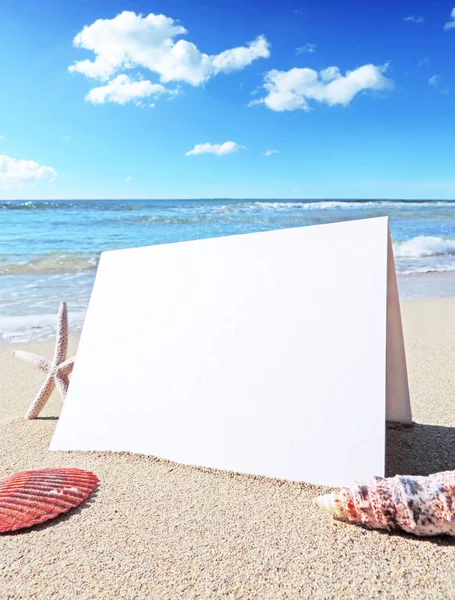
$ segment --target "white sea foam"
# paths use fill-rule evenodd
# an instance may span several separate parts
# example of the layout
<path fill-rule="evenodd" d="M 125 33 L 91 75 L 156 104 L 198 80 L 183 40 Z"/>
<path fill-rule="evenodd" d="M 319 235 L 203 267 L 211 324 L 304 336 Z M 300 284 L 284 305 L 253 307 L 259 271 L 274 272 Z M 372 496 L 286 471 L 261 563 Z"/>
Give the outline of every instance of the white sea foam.
<path fill-rule="evenodd" d="M 398 275 L 422 275 L 440 273 L 447 273 L 454 272 L 454 264 L 430 264 L 432 265 L 425 264 L 417 265 L 413 264 L 412 266 L 408 267 L 403 264 L 396 264 L 396 270 Z"/>
<path fill-rule="evenodd" d="M 406 209 L 413 208 L 418 209 L 423 207 L 440 208 L 451 208 L 455 209 L 455 202 L 451 201 L 422 201 L 418 202 L 414 201 L 398 201 L 376 200 L 355 201 L 345 200 L 326 200 L 314 201 L 296 200 L 294 201 L 258 201 L 252 202 L 250 206 L 260 207 L 264 209 L 292 209 L 299 208 L 307 210 L 313 210 L 348 209 L 357 210 L 377 208 L 382 209 L 386 208 L 399 209 L 397 208 Z M 233 207 L 237 206 L 234 203 Z"/>
<path fill-rule="evenodd" d="M 451 238 L 446 238 L 435 236 L 418 236 L 405 241 L 398 241 L 394 243 L 394 252 L 395 258 L 407 259 L 455 255 L 455 239 Z"/>
<path fill-rule="evenodd" d="M 52 314 L 40 314 L 12 315 L 4 317 L 0 317 L 0 344 L 16 343 L 21 342 L 28 342 L 32 340 L 44 340 L 55 336 L 56 328 L 56 313 Z M 70 332 L 75 333 L 80 333 L 85 317 L 85 311 L 79 312 L 69 312 L 69 324 Z"/>

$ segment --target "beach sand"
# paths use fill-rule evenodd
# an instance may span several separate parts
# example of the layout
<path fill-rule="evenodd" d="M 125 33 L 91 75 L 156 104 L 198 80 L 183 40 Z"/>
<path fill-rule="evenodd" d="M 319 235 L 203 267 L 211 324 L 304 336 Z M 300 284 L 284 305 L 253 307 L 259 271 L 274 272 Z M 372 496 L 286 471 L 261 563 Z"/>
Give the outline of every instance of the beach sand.
<path fill-rule="evenodd" d="M 44 376 L 11 356 L 12 345 L 0 348 L 0 473 L 44 467 L 77 467 L 94 471 L 100 479 L 99 489 L 85 504 L 59 519 L 22 532 L 0 536 L 0 598 L 72 599 L 221 598 L 455 598 L 455 539 L 447 537 L 421 539 L 406 535 L 391 535 L 337 522 L 313 505 L 313 498 L 326 488 L 182 466 L 171 462 L 137 455 L 98 453 L 52 453 L 47 450 L 61 406 L 55 393 L 37 421 L 25 421 L 23 417 Z M 414 426 L 408 429 L 388 427 L 387 466 L 389 476 L 396 473 L 425 474 L 455 467 L 455 298 L 404 301 L 402 306 Z M 27 349 L 52 357 L 53 343 L 26 344 Z M 78 340 L 72 339 L 70 352 L 75 352 Z"/>

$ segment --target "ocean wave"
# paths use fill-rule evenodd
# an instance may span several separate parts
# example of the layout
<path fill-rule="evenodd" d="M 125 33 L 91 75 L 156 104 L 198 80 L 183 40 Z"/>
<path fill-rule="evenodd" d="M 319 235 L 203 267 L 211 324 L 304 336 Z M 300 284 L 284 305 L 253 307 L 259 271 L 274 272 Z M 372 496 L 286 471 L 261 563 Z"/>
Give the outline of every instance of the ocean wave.
<path fill-rule="evenodd" d="M 396 265 L 397 269 L 397 275 L 400 276 L 419 275 L 452 273 L 455 272 L 455 264 L 449 264 L 423 265 L 408 267 L 408 268 L 399 264 Z"/>
<path fill-rule="evenodd" d="M 96 269 L 98 262 L 98 256 L 76 253 L 69 253 L 54 252 L 30 258 L 21 262 L 12 260 L 8 256 L 0 257 L 0 275 L 17 275 L 30 273 L 51 275 L 65 273 L 72 274 L 84 271 L 91 271 Z M 393 241 L 395 259 L 399 261 L 421 259 L 430 259 L 434 257 L 455 257 L 455 238 L 447 238 L 435 236 L 418 236 L 405 241 Z M 455 269 L 455 258 L 451 269 Z"/>
<path fill-rule="evenodd" d="M 98 259 L 92 256 L 78 254 L 53 252 L 43 255 L 37 256 L 25 262 L 8 262 L 8 258 L 0 258 L 0 275 L 6 275 L 32 273 L 38 272 L 43 273 L 71 272 L 95 269 L 97 267 Z"/>
<path fill-rule="evenodd" d="M 0 210 L 26 210 L 31 211 L 36 210 L 63 209 L 73 208 L 77 207 L 77 203 L 50 201 L 4 201 L 0 203 Z"/>
<path fill-rule="evenodd" d="M 292 201 L 288 202 L 284 201 L 268 202 L 264 201 L 257 201 L 250 204 L 251 208 L 259 208 L 265 210 L 299 209 L 310 210 L 322 210 L 338 208 L 348 208 L 354 205 L 352 202 L 344 201 L 305 201 Z M 359 203 L 355 206 L 359 209 Z"/>
<path fill-rule="evenodd" d="M 333 199 L 319 200 L 315 199 L 275 200 L 264 200 L 251 198 L 251 199 L 174 200 L 136 201 L 117 201 L 113 202 L 93 200 L 57 201 L 0 201 L 0 210 L 65 210 L 70 209 L 81 210 L 87 208 L 104 212 L 116 211 L 127 212 L 142 209 L 160 210 L 165 209 L 181 211 L 189 211 L 202 209 L 215 212 L 221 212 L 233 210 L 263 209 L 267 210 L 297 208 L 309 210 L 320 210 L 360 208 L 396 208 L 403 207 L 407 208 L 436 207 L 446 207 L 455 209 L 455 201 L 429 200 L 350 200 Z"/>
<path fill-rule="evenodd" d="M 308 210 L 358 209 L 366 209 L 379 208 L 377 209 L 390 208 L 396 209 L 401 208 L 419 208 L 426 207 L 437 208 L 446 207 L 455 209 L 455 202 L 451 201 L 408 201 L 376 200 L 322 200 L 314 201 L 297 200 L 293 201 L 255 201 L 249 205 L 267 209 L 281 209 L 298 208 Z"/>
<path fill-rule="evenodd" d="M 12 200 L 8 201 L 0 201 L 0 210 L 23 211 L 28 211 L 65 210 L 72 209 L 82 211 L 88 209 L 102 212 L 133 211 L 145 207 L 140 203 L 135 204 L 134 201 L 126 203 L 122 201 L 116 201 L 80 200 L 71 201 L 67 200 L 59 200 L 53 201 L 49 200 L 41 201 L 27 201 Z"/>
<path fill-rule="evenodd" d="M 455 238 L 446 238 L 435 236 L 418 236 L 408 240 L 399 242 L 399 241 L 394 242 L 394 254 L 396 259 L 412 259 L 455 255 Z"/>

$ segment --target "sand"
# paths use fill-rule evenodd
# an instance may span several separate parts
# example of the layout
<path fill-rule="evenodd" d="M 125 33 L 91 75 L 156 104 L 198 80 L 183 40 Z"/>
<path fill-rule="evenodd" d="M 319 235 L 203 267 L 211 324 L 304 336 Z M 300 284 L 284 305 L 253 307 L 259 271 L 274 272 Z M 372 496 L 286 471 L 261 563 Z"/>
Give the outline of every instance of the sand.
<path fill-rule="evenodd" d="M 0 536 L 0 598 L 74 599 L 217 598 L 455 598 L 455 539 L 441 537 L 424 539 L 367 530 L 333 521 L 330 516 L 313 507 L 312 499 L 326 489 L 302 483 L 293 483 L 182 466 L 151 457 L 123 454 L 75 453 L 51 453 L 47 450 L 60 409 L 59 398 L 54 394 L 38 421 L 25 421 L 23 417 L 43 375 L 10 356 L 11 346 L 0 348 L 0 473 L 43 467 L 72 466 L 91 470 L 99 476 L 101 486 L 88 502 L 61 518 L 23 532 Z M 414 422 L 413 429 L 388 428 L 387 473 L 425 474 L 455 467 L 455 298 L 407 300 L 402 305 Z M 52 343 L 26 344 L 29 349 L 51 357 Z M 71 349 L 76 350 L 77 340 L 71 340 Z"/>

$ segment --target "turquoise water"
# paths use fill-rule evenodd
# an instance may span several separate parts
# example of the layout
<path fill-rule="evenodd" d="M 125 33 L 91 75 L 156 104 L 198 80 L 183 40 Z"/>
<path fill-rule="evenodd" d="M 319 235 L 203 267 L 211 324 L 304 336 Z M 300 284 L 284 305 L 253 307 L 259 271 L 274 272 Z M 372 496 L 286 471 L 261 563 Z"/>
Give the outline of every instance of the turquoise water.
<path fill-rule="evenodd" d="M 73 331 L 80 331 L 90 295 L 100 251 L 291 227 L 389 215 L 398 274 L 404 275 L 455 272 L 455 201 L 340 201 L 182 200 L 177 201 L 22 201 L 0 202 L 0 343 L 41 338 L 51 335 L 59 302 L 67 299 Z"/>

